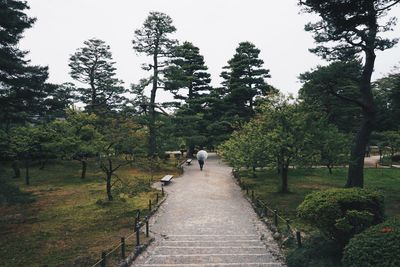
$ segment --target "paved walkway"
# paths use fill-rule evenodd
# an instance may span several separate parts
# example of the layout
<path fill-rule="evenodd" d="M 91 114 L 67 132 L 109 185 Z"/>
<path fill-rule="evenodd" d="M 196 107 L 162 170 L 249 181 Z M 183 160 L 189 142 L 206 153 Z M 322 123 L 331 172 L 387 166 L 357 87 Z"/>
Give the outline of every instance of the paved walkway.
<path fill-rule="evenodd" d="M 202 172 L 195 160 L 191 166 L 185 166 L 183 177 L 174 179 L 172 183 L 164 188 L 168 193 L 168 198 L 159 211 L 152 219 L 151 226 L 151 232 L 155 235 L 156 241 L 131 266 L 266 266 L 277 267 L 282 265 L 273 255 L 278 253 L 279 251 L 270 233 L 258 219 L 248 201 L 244 199 L 239 187 L 234 182 L 231 176 L 231 169 L 220 161 L 215 154 L 210 154 Z"/>

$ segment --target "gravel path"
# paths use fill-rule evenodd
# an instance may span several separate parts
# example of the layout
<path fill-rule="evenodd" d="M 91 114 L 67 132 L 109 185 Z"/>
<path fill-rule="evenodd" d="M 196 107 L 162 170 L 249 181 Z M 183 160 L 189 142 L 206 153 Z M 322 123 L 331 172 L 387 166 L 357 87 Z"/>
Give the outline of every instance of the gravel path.
<path fill-rule="evenodd" d="M 184 175 L 173 180 L 171 184 L 165 187 L 168 197 L 156 215 L 151 220 L 151 231 L 155 237 L 155 241 L 131 266 L 270 266 L 274 267 L 283 266 L 275 255 L 279 255 L 279 250 L 270 233 L 257 217 L 252 208 L 241 192 L 231 176 L 231 169 L 220 161 L 215 154 L 210 154 L 203 171 L 200 171 L 197 161 L 193 161 L 192 165 L 184 167 Z"/>

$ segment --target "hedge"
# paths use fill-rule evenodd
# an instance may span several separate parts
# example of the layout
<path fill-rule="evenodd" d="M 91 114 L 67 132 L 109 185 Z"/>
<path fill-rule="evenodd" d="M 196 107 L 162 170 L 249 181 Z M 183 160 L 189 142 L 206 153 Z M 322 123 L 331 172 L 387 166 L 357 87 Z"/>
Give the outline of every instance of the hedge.
<path fill-rule="evenodd" d="M 297 210 L 299 217 L 310 223 L 318 228 L 324 236 L 337 242 L 340 246 L 344 247 L 353 236 L 358 233 L 373 225 L 380 223 L 384 220 L 384 197 L 379 192 L 358 188 L 353 188 L 349 189 L 331 189 L 312 193 L 306 196 L 305 200 L 301 203 Z"/>
<path fill-rule="evenodd" d="M 350 240 L 349 244 L 345 247 L 342 261 L 345 267 L 391 267 L 400 266 L 400 218 L 393 218 L 385 222 L 374 226 L 355 236 Z"/>

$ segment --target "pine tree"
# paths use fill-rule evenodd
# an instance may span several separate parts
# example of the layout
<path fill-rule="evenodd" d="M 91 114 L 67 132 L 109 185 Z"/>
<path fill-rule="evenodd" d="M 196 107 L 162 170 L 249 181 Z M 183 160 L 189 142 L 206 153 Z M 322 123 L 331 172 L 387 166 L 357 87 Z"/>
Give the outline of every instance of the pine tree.
<path fill-rule="evenodd" d="M 71 69 L 70 74 L 73 79 L 90 86 L 89 88 L 82 88 L 78 90 L 80 94 L 80 100 L 87 105 L 86 109 L 90 112 L 98 113 L 118 107 L 124 98 L 120 95 L 127 91 L 121 86 L 122 82 L 115 78 L 116 74 L 116 70 L 110 49 L 110 47 L 103 40 L 93 38 L 84 42 L 84 47 L 78 49 L 70 58 L 69 65 Z"/>
<path fill-rule="evenodd" d="M 25 58 L 27 51 L 22 51 L 18 48 L 18 44 L 23 35 L 24 30 L 32 27 L 35 19 L 29 17 L 23 12 L 29 8 L 25 1 L 11 0 L 7 1 L 0 1 L 0 115 L 0 124 L 8 132 L 10 128 L 13 124 L 35 119 L 41 114 L 43 108 L 41 104 L 44 98 L 46 98 L 51 88 L 44 88 L 48 73 L 47 67 L 33 66 L 29 64 L 30 62 Z"/>
<path fill-rule="evenodd" d="M 206 72 L 208 68 L 205 66 L 204 57 L 199 52 L 199 48 L 188 42 L 184 42 L 182 45 L 178 46 L 174 49 L 173 56 L 174 57 L 171 61 L 171 66 L 166 69 L 165 76 L 166 83 L 165 84 L 166 89 L 171 91 L 174 94 L 175 98 L 189 102 L 202 96 L 202 93 L 207 93 L 210 88 L 210 74 Z M 181 94 L 182 90 L 186 90 L 185 94 Z"/>
<path fill-rule="evenodd" d="M 152 57 L 152 64 L 150 64 L 143 66 L 144 70 L 153 71 L 152 75 L 147 82 L 143 82 L 143 84 L 152 84 L 150 99 L 148 106 L 149 120 L 148 124 L 149 132 L 149 156 L 155 156 L 157 152 L 157 146 L 156 141 L 157 137 L 156 120 L 156 98 L 157 90 L 163 86 L 162 76 L 164 69 L 169 63 L 165 60 L 170 57 L 172 48 L 176 45 L 176 41 L 170 38 L 169 35 L 177 30 L 172 23 L 172 19 L 166 14 L 158 12 L 150 12 L 141 29 L 135 30 L 135 36 L 133 42 L 133 49 L 139 53 Z"/>
<path fill-rule="evenodd" d="M 230 107 L 226 115 L 248 121 L 254 114 L 254 109 L 257 96 L 265 95 L 272 88 L 266 83 L 265 79 L 270 77 L 268 69 L 263 68 L 264 63 L 262 59 L 259 59 L 260 50 L 253 44 L 249 42 L 241 42 L 239 45 L 233 58 L 228 61 L 228 65 L 223 68 L 226 70 L 221 73 L 221 77 L 225 80 L 222 83 L 224 90 L 220 93 L 225 94 L 225 101 Z"/>
<path fill-rule="evenodd" d="M 184 103 L 178 103 L 179 108 L 175 115 L 175 132 L 177 136 L 184 137 L 186 142 L 188 156 L 192 156 L 196 146 L 205 146 L 207 140 L 206 135 L 206 128 L 208 123 L 204 119 L 204 106 L 205 98 L 208 94 L 210 90 L 210 85 L 211 79 L 204 61 L 204 57 L 199 53 L 199 49 L 189 42 L 185 42 L 181 45 L 174 48 L 173 57 L 171 64 L 165 71 L 165 88 L 174 94 L 175 99 L 184 101 Z"/>
<path fill-rule="evenodd" d="M 376 113 L 371 83 L 371 79 L 374 69 L 376 54 L 376 50 L 384 50 L 393 47 L 398 41 L 380 37 L 379 33 L 390 30 L 395 24 L 396 20 L 392 18 L 387 21 L 381 21 L 392 7 L 399 3 L 399 0 L 344 0 L 342 1 L 300 0 L 299 4 L 303 7 L 305 12 L 318 14 L 322 19 L 315 23 L 310 23 L 306 25 L 305 30 L 314 33 L 314 39 L 318 45 L 316 48 L 309 50 L 324 58 L 336 60 L 352 57 L 356 54 L 364 54 L 364 63 L 359 85 L 360 98 L 358 99 L 341 96 L 341 98 L 359 106 L 361 108 L 363 117 L 351 151 L 347 183 L 346 187 L 363 187 L 364 183 L 364 173 L 363 175 L 365 149 L 368 144 L 371 133 L 374 128 Z"/>

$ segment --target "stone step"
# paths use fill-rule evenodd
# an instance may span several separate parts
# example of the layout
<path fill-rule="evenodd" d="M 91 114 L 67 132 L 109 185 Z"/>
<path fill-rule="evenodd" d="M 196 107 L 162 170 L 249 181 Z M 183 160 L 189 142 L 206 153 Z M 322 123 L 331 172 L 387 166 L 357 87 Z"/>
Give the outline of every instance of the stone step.
<path fill-rule="evenodd" d="M 228 263 L 208 264 L 154 264 L 134 265 L 140 267 L 141 266 L 146 267 L 144 266 L 151 267 L 173 267 L 177 266 L 177 267 L 181 266 L 188 267 L 221 267 L 225 266 L 246 267 L 250 267 L 248 266 L 255 267 L 282 267 L 282 265 L 277 263 L 269 262 L 267 263 Z"/>
<path fill-rule="evenodd" d="M 233 247 L 229 246 L 223 247 L 185 247 L 167 246 L 162 247 L 158 247 L 155 252 L 155 254 L 160 255 L 185 255 L 208 254 L 268 254 L 264 246 L 242 247 Z"/>
<path fill-rule="evenodd" d="M 187 247 L 228 247 L 226 246 L 233 247 L 248 247 L 261 246 L 264 244 L 260 241 L 262 240 L 254 239 L 244 239 L 240 240 L 220 240 L 206 241 L 192 240 L 188 241 L 174 240 L 163 240 L 160 247 L 164 246 Z"/>
<path fill-rule="evenodd" d="M 251 240 L 258 240 L 260 236 L 252 235 L 168 235 L 165 240 L 172 241 L 205 241 L 234 240 L 244 240 L 242 239 Z"/>
<path fill-rule="evenodd" d="M 271 255 L 261 254 L 239 254 L 232 253 L 228 254 L 212 254 L 190 255 L 159 255 L 155 254 L 144 264 L 208 264 L 238 264 L 257 263 L 262 264 L 275 262 Z"/>

